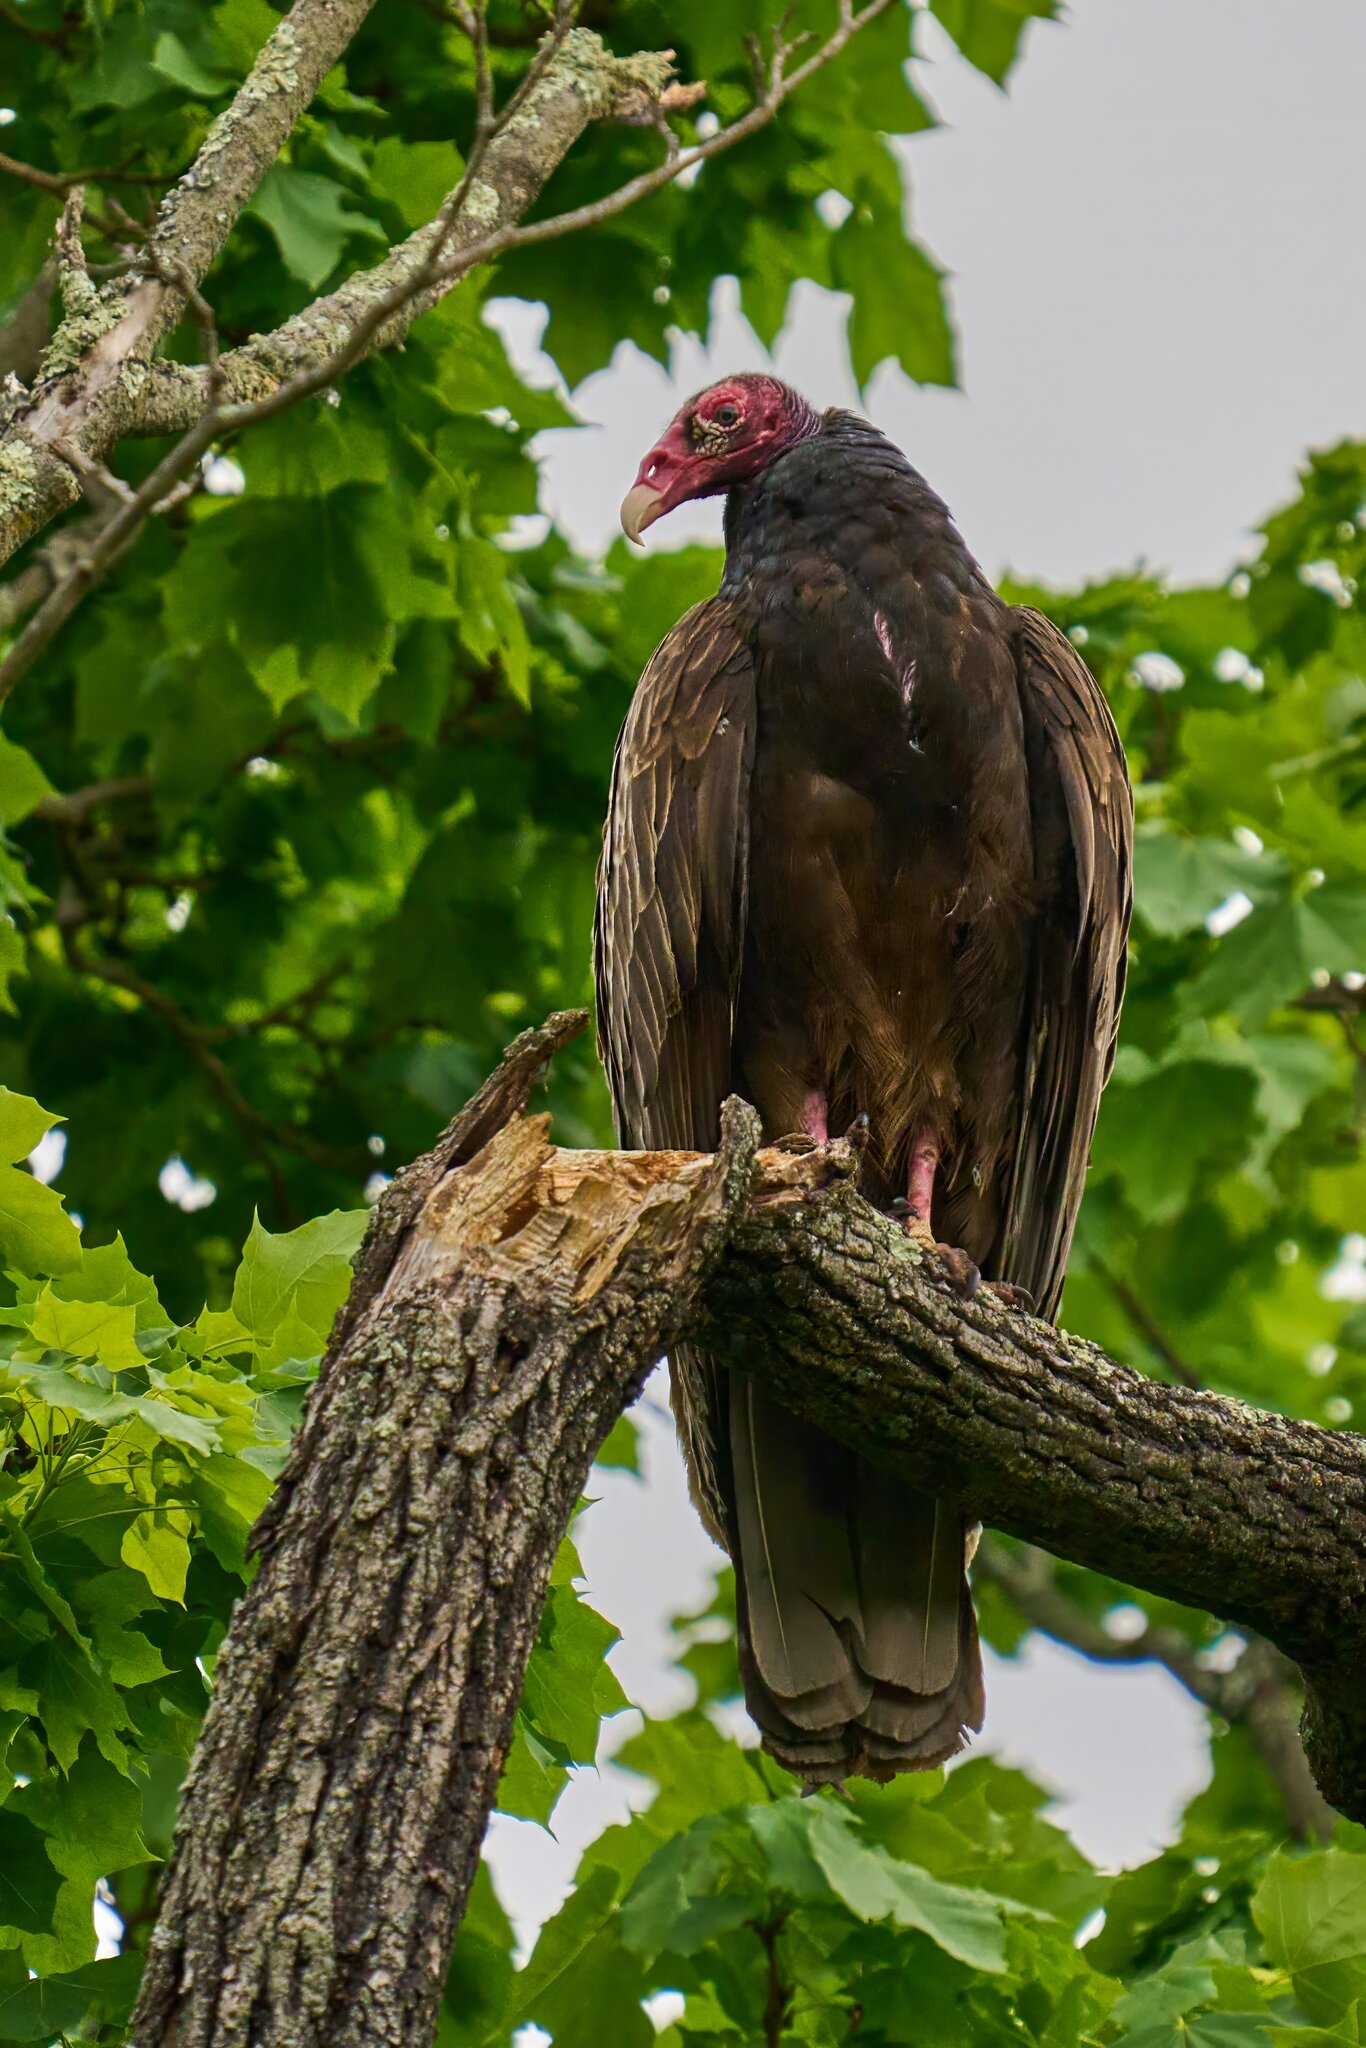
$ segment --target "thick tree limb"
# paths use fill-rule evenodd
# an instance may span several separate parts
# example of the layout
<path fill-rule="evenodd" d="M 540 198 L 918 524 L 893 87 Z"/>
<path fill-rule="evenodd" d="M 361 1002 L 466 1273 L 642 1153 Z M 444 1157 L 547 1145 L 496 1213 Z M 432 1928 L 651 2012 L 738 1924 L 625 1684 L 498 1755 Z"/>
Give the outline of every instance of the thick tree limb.
<path fill-rule="evenodd" d="M 758 1118 L 735 1100 L 725 1106 L 718 1154 L 558 1151 L 524 1104 L 545 1059 L 584 1023 L 580 1012 L 526 1036 L 427 1158 L 401 1176 L 380 1204 L 287 1470 L 254 1539 L 262 1560 L 217 1664 L 215 1696 L 191 1770 L 131 2041 L 141 2048 L 425 2047 L 504 1757 L 552 1562 L 598 1446 L 663 1349 L 686 1334 L 756 1375 L 781 1399 L 881 1463 L 1064 1555 L 1259 1631 L 1297 1659 L 1306 1677 L 1309 1754 L 1321 1789 L 1347 1814 L 1366 1819 L 1366 1449 L 1358 1439 L 1146 1379 L 1086 1344 L 980 1296 L 968 1303 L 945 1291 L 936 1264 L 856 1192 L 857 1156 L 847 1143 L 757 1148 Z"/>

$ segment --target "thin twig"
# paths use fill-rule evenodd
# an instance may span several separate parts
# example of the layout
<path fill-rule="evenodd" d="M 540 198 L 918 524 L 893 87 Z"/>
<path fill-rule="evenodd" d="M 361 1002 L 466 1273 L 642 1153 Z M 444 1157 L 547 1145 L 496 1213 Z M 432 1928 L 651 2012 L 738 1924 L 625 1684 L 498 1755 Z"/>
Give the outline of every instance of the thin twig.
<path fill-rule="evenodd" d="M 780 2048 L 790 2014 L 791 1993 L 782 1976 L 778 1944 L 787 1916 L 780 1912 L 768 1921 L 750 1923 L 765 1952 L 766 1960 L 766 1994 L 761 2023 L 765 2048 Z"/>
<path fill-rule="evenodd" d="M 352 1150 L 325 1145 L 289 1125 L 276 1124 L 251 1103 L 209 1041 L 209 1036 L 172 998 L 120 962 L 92 956 L 83 949 L 76 930 L 87 914 L 82 902 L 59 904 L 58 922 L 67 964 L 76 972 L 132 994 L 165 1024 L 209 1082 L 212 1089 L 249 1137 L 294 1153 L 325 1169 L 353 1175 L 363 1173 L 371 1162 L 360 1148 Z"/>
<path fill-rule="evenodd" d="M 52 824 L 74 825 L 82 823 L 94 809 L 114 801 L 136 801 L 151 798 L 155 786 L 151 776 L 135 776 L 96 781 L 68 794 L 51 793 L 40 800 L 32 815 Z"/>
<path fill-rule="evenodd" d="M 203 478 L 187 479 L 184 472 L 199 465 L 218 433 L 223 377 L 216 317 L 184 267 L 159 257 L 155 265 L 158 275 L 166 274 L 182 292 L 199 331 L 207 381 L 207 406 L 201 418 L 135 491 L 101 464 L 94 464 L 68 441 L 54 441 L 54 452 L 76 470 L 85 496 L 104 517 L 94 532 L 88 533 L 74 560 L 24 628 L 0 666 L 1 703 L 93 587 L 135 542 L 148 517 L 180 505 Z M 63 229 L 74 250 L 79 250 L 78 228 L 83 191 L 77 187 L 66 202 L 58 237 L 59 267 L 77 262 L 75 253 L 63 250 Z M 103 507 L 93 488 L 97 483 L 103 493 Z M 70 272 L 61 268 L 63 282 Z"/>
<path fill-rule="evenodd" d="M 160 173 L 134 173 L 126 170 L 94 167 L 66 173 L 52 173 L 19 161 L 0 151 L 0 174 L 9 175 L 36 188 L 57 196 L 63 196 L 75 186 L 90 184 L 107 185 L 113 183 L 164 188 L 166 178 Z"/>
<path fill-rule="evenodd" d="M 1202 1377 L 1175 1349 L 1150 1310 L 1128 1281 L 1113 1272 L 1094 1251 L 1088 1249 L 1085 1254 L 1087 1266 L 1122 1309 L 1132 1325 L 1172 1376 L 1180 1383 L 1191 1388 L 1201 1388 L 1205 1383 Z"/>
<path fill-rule="evenodd" d="M 1300 1838 L 1327 1839 L 1335 1818 L 1314 1784 L 1296 1728 L 1297 1709 L 1292 1705 L 1290 1668 L 1267 1641 L 1249 1634 L 1237 1663 L 1228 1671 L 1212 1671 L 1182 1632 L 1149 1621 L 1140 1633 L 1128 1639 L 1114 1636 L 1060 1589 L 1049 1555 L 1031 1546 L 1016 1552 L 991 1535 L 983 1535 L 974 1560 L 973 1575 L 999 1586 L 1031 1626 L 1098 1662 L 1125 1664 L 1159 1662 L 1199 1704 L 1230 1722 L 1243 1722 L 1279 1792 L 1290 1831 Z"/>

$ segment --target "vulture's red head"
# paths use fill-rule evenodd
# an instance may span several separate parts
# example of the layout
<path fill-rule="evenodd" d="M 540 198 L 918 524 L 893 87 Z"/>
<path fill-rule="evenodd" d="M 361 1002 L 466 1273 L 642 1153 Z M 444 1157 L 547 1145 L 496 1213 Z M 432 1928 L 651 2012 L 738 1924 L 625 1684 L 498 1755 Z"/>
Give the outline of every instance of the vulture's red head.
<path fill-rule="evenodd" d="M 773 376 L 747 372 L 722 379 L 685 403 L 645 459 L 621 507 L 621 525 L 628 538 L 639 544 L 644 529 L 682 502 L 723 493 L 761 473 L 786 449 L 819 429 L 820 417 L 796 391 Z"/>

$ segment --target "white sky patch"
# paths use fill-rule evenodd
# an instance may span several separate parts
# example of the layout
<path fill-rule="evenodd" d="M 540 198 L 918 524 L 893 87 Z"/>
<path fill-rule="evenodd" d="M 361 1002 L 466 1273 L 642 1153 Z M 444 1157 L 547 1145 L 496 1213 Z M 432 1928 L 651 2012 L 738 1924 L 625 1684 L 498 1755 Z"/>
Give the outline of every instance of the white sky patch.
<path fill-rule="evenodd" d="M 0 107 L 0 127 L 6 127 L 14 123 L 18 118 L 16 110 L 10 107 Z"/>
<path fill-rule="evenodd" d="M 51 1184 L 62 1170 L 67 1148 L 67 1133 L 64 1129 L 54 1128 L 46 1132 L 28 1156 L 28 1166 L 35 1179 L 45 1185 Z"/>
<path fill-rule="evenodd" d="M 1342 1239 L 1338 1257 L 1324 1272 L 1319 1283 L 1320 1294 L 1326 1300 L 1344 1302 L 1366 1302 L 1366 1242 L 1356 1233 Z"/>
<path fill-rule="evenodd" d="M 1105 1909 L 1098 1906 L 1083 1920 L 1076 1930 L 1073 1938 L 1074 1946 L 1079 1949 L 1083 1947 L 1103 1930 L 1107 1917 Z"/>
<path fill-rule="evenodd" d="M 1197 1652 L 1197 1661 L 1201 1668 L 1219 1675 L 1227 1675 L 1237 1666 L 1245 1648 L 1245 1640 L 1237 1631 L 1226 1631 L 1212 1644 Z"/>
<path fill-rule="evenodd" d="M 1305 1362 L 1307 1371 L 1314 1377 L 1322 1377 L 1331 1372 L 1338 1358 L 1338 1350 L 1336 1346 L 1327 1342 L 1314 1345 L 1307 1354 Z"/>
<path fill-rule="evenodd" d="M 1298 579 L 1302 584 L 1330 598 L 1341 608 L 1347 608 L 1351 603 L 1355 588 L 1342 574 L 1337 564 L 1329 558 L 1319 561 L 1302 564 L 1297 571 Z"/>
<path fill-rule="evenodd" d="M 246 478 L 242 467 L 229 456 L 209 454 L 205 457 L 201 465 L 205 491 L 210 495 L 227 497 L 243 495 L 246 487 Z"/>
<path fill-rule="evenodd" d="M 520 513 L 511 516 L 506 525 L 496 537 L 498 545 L 506 552 L 518 552 L 539 546 L 549 535 L 551 524 L 548 515 L 540 513 Z M 438 529 L 438 537 L 447 538 L 449 529 Z"/>
<path fill-rule="evenodd" d="M 1208 913 L 1204 921 L 1206 930 L 1212 937 L 1219 938 L 1231 931 L 1251 913 L 1254 907 L 1253 901 L 1245 891 L 1238 890 L 1233 892 Z"/>
<path fill-rule="evenodd" d="M 1157 694 L 1178 690 L 1184 685 L 1185 672 L 1173 658 L 1161 651 L 1151 650 L 1139 654 L 1134 659 L 1129 672 L 1130 681 Z"/>
<path fill-rule="evenodd" d="M 97 1960 L 107 1959 L 120 1953 L 122 1939 L 125 1931 L 124 1924 L 116 1909 L 112 1892 L 102 1877 L 97 1883 L 92 1908 L 94 1926 L 97 1938 Z"/>
<path fill-rule="evenodd" d="M 165 923 L 172 932 L 178 934 L 184 930 L 188 922 L 193 905 L 193 898 L 190 894 L 181 892 L 168 906 L 165 912 Z"/>
<path fill-rule="evenodd" d="M 815 208 L 822 223 L 832 231 L 838 230 L 848 218 L 853 209 L 852 204 L 845 195 L 831 187 L 819 195 L 815 202 Z"/>
<path fill-rule="evenodd" d="M 1244 824 L 1234 827 L 1231 835 L 1234 842 L 1242 852 L 1253 857 L 1260 856 L 1264 851 L 1264 842 L 1256 831 Z"/>
<path fill-rule="evenodd" d="M 1253 692 L 1260 691 L 1264 686 L 1264 672 L 1254 665 L 1243 651 L 1229 645 L 1220 650 L 1213 663 L 1213 672 L 1217 680 L 1226 684 L 1238 684 Z"/>
<path fill-rule="evenodd" d="M 390 1184 L 391 1176 L 377 1170 L 366 1179 L 363 1192 L 366 1203 L 372 1205 L 377 1201 L 384 1190 Z"/>
<path fill-rule="evenodd" d="M 165 1200 L 185 1213 L 194 1213 L 210 1206 L 217 1197 L 216 1185 L 209 1179 L 195 1175 L 179 1154 L 173 1154 L 165 1162 L 158 1175 L 158 1186 Z"/>
<path fill-rule="evenodd" d="M 1144 1610 L 1135 1603 L 1123 1603 L 1108 1610 L 1102 1619 L 1106 1634 L 1119 1643 L 1136 1641 L 1147 1630 L 1148 1618 Z"/>

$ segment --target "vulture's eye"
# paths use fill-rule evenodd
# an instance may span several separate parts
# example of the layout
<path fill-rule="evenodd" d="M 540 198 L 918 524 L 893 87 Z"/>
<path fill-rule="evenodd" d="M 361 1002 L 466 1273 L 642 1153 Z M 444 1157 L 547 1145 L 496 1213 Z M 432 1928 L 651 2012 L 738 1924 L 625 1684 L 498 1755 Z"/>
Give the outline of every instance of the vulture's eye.
<path fill-rule="evenodd" d="M 714 416 L 717 424 L 728 428 L 736 424 L 740 417 L 740 410 L 735 404 L 726 403 L 719 406 Z"/>

